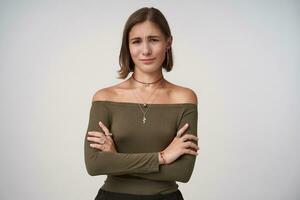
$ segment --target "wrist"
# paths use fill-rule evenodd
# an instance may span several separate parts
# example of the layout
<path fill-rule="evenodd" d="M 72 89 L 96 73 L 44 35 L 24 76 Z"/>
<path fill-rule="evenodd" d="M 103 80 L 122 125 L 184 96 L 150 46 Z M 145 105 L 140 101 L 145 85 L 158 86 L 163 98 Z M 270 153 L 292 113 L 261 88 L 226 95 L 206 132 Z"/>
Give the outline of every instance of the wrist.
<path fill-rule="evenodd" d="M 160 152 L 158 152 L 158 158 L 160 166 L 162 163 L 163 165 L 163 162 L 162 158 L 160 154 Z"/>
<path fill-rule="evenodd" d="M 162 151 L 158 153 L 159 155 L 159 164 L 166 164 L 166 161 L 165 156 L 163 151 Z"/>

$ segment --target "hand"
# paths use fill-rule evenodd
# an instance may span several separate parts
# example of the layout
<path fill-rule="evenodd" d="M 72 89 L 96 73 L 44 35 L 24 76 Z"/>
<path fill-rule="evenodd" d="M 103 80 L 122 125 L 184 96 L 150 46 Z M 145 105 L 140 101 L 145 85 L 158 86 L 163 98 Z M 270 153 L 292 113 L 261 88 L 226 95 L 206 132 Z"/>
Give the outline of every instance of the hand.
<path fill-rule="evenodd" d="M 114 143 L 113 139 L 111 137 L 112 133 L 110 133 L 108 128 L 107 128 L 100 120 L 99 125 L 102 129 L 105 132 L 89 131 L 88 133 L 89 137 L 87 137 L 87 140 L 93 142 L 95 142 L 90 144 L 90 147 L 98 149 L 102 151 L 108 152 L 112 152 L 117 153 Z"/>
<path fill-rule="evenodd" d="M 163 150 L 163 152 L 164 158 L 166 163 L 163 164 L 169 164 L 173 162 L 182 155 L 185 154 L 198 155 L 197 151 L 200 149 L 194 142 L 188 140 L 193 140 L 197 141 L 198 139 L 199 138 L 195 136 L 190 134 L 186 134 L 182 136 L 182 135 L 186 130 L 188 128 L 188 124 L 185 124 L 182 128 L 177 131 L 177 135 L 165 150 Z M 163 163 L 163 159 L 159 156 L 160 163 Z"/>

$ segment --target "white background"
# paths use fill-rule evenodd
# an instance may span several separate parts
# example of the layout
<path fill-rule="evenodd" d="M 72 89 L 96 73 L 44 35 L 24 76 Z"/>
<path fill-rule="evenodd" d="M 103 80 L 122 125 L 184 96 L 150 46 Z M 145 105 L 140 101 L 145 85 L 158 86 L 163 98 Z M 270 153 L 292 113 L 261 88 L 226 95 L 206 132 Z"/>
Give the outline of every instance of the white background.
<path fill-rule="evenodd" d="M 166 79 L 176 84 L 191 88 L 198 94 L 199 108 L 199 119 L 198 130 L 200 151 L 191 180 L 187 184 L 180 183 L 180 188 L 186 200 L 255 200 L 296 200 L 300 198 L 299 120 L 300 24 L 300 1 L 285 0 L 187 1 L 141 1 L 137 0 L 115 1 L 54 1 L 46 0 L 26 1 L 8 0 L 0 2 L 0 34 L 1 142 L 0 146 L 1 170 L 0 200 L 21 199 L 72 200 L 93 199 L 104 180 L 104 176 L 91 177 L 87 174 L 84 163 L 83 145 L 92 96 L 96 90 L 123 81 L 117 79 L 118 59 L 123 28 L 128 16 L 137 9 L 146 6 L 153 6 L 161 10 L 169 22 L 173 36 L 174 70 L 165 74 Z"/>

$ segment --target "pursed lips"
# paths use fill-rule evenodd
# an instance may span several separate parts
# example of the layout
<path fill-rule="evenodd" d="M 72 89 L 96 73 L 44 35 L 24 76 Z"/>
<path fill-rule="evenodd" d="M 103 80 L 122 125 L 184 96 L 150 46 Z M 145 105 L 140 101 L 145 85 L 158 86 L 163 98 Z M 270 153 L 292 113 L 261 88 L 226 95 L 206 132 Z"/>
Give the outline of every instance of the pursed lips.
<path fill-rule="evenodd" d="M 156 58 L 153 58 L 149 59 L 139 59 L 142 61 L 150 61 L 155 59 Z"/>

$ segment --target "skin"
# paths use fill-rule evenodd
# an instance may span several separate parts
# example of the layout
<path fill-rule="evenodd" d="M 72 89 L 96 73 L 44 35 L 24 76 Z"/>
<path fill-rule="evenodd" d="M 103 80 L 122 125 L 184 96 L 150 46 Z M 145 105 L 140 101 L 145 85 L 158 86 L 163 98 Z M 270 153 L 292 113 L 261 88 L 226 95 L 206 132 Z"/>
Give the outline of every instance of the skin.
<path fill-rule="evenodd" d="M 161 66 L 165 58 L 165 51 L 172 46 L 172 37 L 166 38 L 157 26 L 153 23 L 149 21 L 145 21 L 134 26 L 129 33 L 129 47 L 131 57 L 135 65 L 134 70 L 134 77 L 138 80 L 145 82 L 154 82 L 163 76 L 162 70 Z M 155 101 L 151 103 L 192 103 L 197 104 L 197 95 L 190 89 L 175 85 L 163 79 L 159 82 L 146 87 L 142 84 L 134 81 L 132 77 L 116 85 L 98 90 L 93 98 L 93 101 L 100 100 L 107 100 L 121 102 L 133 102 L 140 103 L 138 100 L 133 98 L 132 93 L 133 89 L 141 99 L 146 100 L 155 90 L 157 88 Z M 164 155 L 164 159 L 158 154 L 160 164 L 170 164 L 184 154 L 198 155 L 197 151 L 200 149 L 193 141 L 197 141 L 199 137 L 189 134 L 184 134 L 188 127 L 188 123 L 177 131 L 176 136 L 166 149 L 162 151 Z M 117 153 L 113 139 L 109 130 L 104 123 L 99 122 L 99 125 L 104 132 L 90 131 L 87 138 L 88 141 L 93 142 L 90 146 L 99 150 L 109 152 L 113 152 Z M 154 59 L 150 62 L 146 63 L 142 61 L 144 59 Z M 105 141 L 103 145 L 101 141 Z"/>

